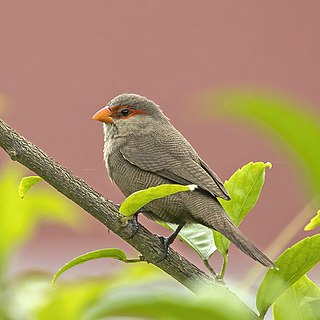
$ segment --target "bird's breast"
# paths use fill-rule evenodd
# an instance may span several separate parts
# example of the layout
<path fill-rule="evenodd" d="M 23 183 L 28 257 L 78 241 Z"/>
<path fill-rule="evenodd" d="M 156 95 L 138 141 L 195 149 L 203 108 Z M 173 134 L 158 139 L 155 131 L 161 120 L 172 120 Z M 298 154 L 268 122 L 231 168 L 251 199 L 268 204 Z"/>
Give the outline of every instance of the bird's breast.
<path fill-rule="evenodd" d="M 110 173 L 109 158 L 113 151 L 113 143 L 111 139 L 110 140 L 106 140 L 104 144 L 104 148 L 103 152 L 105 165 L 107 169 L 109 175 L 111 178 Z"/>

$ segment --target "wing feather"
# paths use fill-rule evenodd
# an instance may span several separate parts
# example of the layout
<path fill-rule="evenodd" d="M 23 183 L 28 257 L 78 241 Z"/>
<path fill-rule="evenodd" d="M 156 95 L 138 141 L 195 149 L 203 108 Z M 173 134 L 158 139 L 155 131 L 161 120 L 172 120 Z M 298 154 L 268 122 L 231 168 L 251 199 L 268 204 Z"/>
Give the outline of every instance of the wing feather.
<path fill-rule="evenodd" d="M 219 178 L 209 167 L 206 163 L 201 160 L 195 151 L 185 138 L 177 131 L 172 127 L 172 131 L 168 130 L 157 136 L 151 133 L 147 134 L 143 134 L 137 139 L 127 139 L 126 144 L 119 148 L 124 158 L 132 164 L 144 170 L 159 174 L 175 183 L 184 184 L 195 184 L 200 188 L 212 194 L 213 196 L 225 199 L 231 199 L 224 187 L 222 182 Z"/>

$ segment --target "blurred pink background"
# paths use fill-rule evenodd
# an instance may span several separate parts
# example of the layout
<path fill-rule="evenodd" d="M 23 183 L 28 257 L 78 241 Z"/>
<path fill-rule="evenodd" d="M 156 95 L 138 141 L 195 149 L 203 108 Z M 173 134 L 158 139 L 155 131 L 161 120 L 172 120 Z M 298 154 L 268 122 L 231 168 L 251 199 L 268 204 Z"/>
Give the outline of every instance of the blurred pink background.
<path fill-rule="evenodd" d="M 252 241 L 264 250 L 289 222 L 310 200 L 306 195 L 290 158 L 267 137 L 231 120 L 207 118 L 200 105 L 195 103 L 195 97 L 206 91 L 241 85 L 268 88 L 315 106 L 320 106 L 319 73 L 320 44 L 319 39 L 320 21 L 319 16 L 320 2 L 315 0 L 263 2 L 251 1 L 144 1 L 132 0 L 112 1 L 84 0 L 54 1 L 32 0 L 28 1 L 0 0 L 0 90 L 10 99 L 3 118 L 15 129 L 116 203 L 122 202 L 123 197 L 115 186 L 110 183 L 102 159 L 103 136 L 101 124 L 91 120 L 92 115 L 116 95 L 125 92 L 134 92 L 147 96 L 161 105 L 164 112 L 224 181 L 237 169 L 250 161 L 271 161 L 274 169 L 268 171 L 265 186 L 257 206 L 240 227 Z M 45 269 L 53 272 L 65 262 L 82 253 L 104 247 L 120 247 L 133 256 L 136 252 L 85 213 L 78 210 L 87 222 L 85 230 L 78 233 L 63 227 L 45 224 L 38 228 L 35 236 L 14 260 L 13 270 L 30 269 Z M 68 276 L 103 273 L 119 263 L 106 260 L 75 268 Z M 253 262 L 238 250 L 231 248 L 229 274 L 234 275 L 245 271 Z M 189 247 L 177 241 L 173 246 L 201 268 L 203 263 Z M 143 221 L 151 230 L 164 234 L 169 232 L 145 220 Z M 0 162 L 8 161 L 7 155 L 0 151 Z M 295 240 L 307 235 L 302 230 Z"/>

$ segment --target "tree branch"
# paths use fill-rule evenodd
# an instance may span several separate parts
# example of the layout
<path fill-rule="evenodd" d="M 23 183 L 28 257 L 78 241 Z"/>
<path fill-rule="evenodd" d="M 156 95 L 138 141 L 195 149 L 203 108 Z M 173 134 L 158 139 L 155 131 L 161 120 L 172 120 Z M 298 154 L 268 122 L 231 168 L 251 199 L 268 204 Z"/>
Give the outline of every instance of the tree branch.
<path fill-rule="evenodd" d="M 192 291 L 195 291 L 195 282 L 199 286 L 207 286 L 212 287 L 233 299 L 239 300 L 228 288 L 211 278 L 176 252 L 170 248 L 166 259 L 159 261 L 159 257 L 163 252 L 163 245 L 158 237 L 140 225 L 137 233 L 131 221 L 124 227 L 120 222 L 121 215 L 118 211 L 117 207 L 109 200 L 97 192 L 85 182 L 58 163 L 54 159 L 47 155 L 35 145 L 28 141 L 3 121 L 0 118 L 0 145 L 13 160 L 18 162 L 37 174 L 57 190 L 78 205 L 141 253 L 146 261 L 155 265 L 171 276 Z M 244 307 L 247 311 L 250 319 L 258 319 L 257 315 L 244 304 Z"/>

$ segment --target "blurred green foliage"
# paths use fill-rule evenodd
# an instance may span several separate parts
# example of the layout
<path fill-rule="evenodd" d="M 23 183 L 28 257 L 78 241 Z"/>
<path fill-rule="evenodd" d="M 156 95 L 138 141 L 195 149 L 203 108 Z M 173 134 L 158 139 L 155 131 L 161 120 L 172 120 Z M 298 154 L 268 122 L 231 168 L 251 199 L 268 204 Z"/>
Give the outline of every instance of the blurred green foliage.
<path fill-rule="evenodd" d="M 106 273 L 105 277 L 86 278 L 75 281 L 64 282 L 60 281 L 54 290 L 50 283 L 50 276 L 38 275 L 28 275 L 17 279 L 10 287 L 10 297 L 6 305 L 10 315 L 10 319 L 19 320 L 27 319 L 34 320 L 47 320 L 66 319 L 70 320 L 93 319 L 99 319 L 94 316 L 102 306 L 107 305 L 113 295 L 115 301 L 125 299 L 125 296 L 130 290 L 131 294 L 137 291 L 137 287 L 140 286 L 140 291 L 147 291 L 152 282 L 166 279 L 163 273 L 155 267 L 145 264 L 141 264 L 138 268 L 133 265 L 129 266 L 124 269 L 120 268 L 111 273 Z M 145 284 L 146 289 L 141 290 Z"/>
<path fill-rule="evenodd" d="M 66 198 L 54 191 L 51 187 L 41 188 L 34 188 L 28 195 L 28 197 L 21 199 L 18 192 L 19 183 L 25 172 L 22 167 L 11 163 L 1 167 L 0 174 L 0 274 L 0 319 L 4 319 L 8 318 L 5 310 L 11 295 L 8 296 L 7 286 L 9 286 L 7 275 L 10 264 L 10 259 L 22 244 L 30 238 L 36 226 L 42 221 L 53 221 L 65 224 L 72 228 L 79 225 L 78 218 L 75 213 L 74 206 Z"/>
<path fill-rule="evenodd" d="M 78 225 L 74 207 L 68 200 L 49 187 L 44 189 L 34 188 L 24 200 L 20 198 L 18 192 L 19 182 L 24 173 L 24 171 L 21 166 L 11 164 L 1 168 L 0 177 L 0 232 L 1 236 L 0 247 L 0 267 L 3 271 L 7 265 L 8 259 L 17 246 L 21 244 L 32 235 L 34 228 L 40 221 L 45 220 L 57 221 L 65 224 L 73 228 Z"/>
<path fill-rule="evenodd" d="M 319 164 L 320 136 L 320 115 L 311 108 L 303 103 L 299 103 L 290 99 L 274 93 L 261 90 L 240 88 L 238 89 L 227 89 L 205 95 L 203 100 L 209 109 L 212 115 L 232 117 L 243 121 L 256 130 L 265 132 L 272 138 L 271 142 L 280 145 L 282 150 L 290 152 L 290 158 L 300 172 L 301 180 L 304 181 L 306 189 L 316 195 L 320 195 L 320 168 Z"/>

